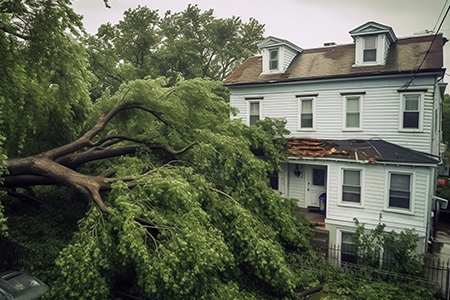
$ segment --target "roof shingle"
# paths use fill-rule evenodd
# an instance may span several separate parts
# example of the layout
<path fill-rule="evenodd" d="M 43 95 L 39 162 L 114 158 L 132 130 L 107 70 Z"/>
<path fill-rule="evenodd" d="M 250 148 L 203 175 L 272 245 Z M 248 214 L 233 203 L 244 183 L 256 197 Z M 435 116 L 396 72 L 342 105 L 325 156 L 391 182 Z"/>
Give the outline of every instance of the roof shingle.
<path fill-rule="evenodd" d="M 288 68 L 285 73 L 277 74 L 261 74 L 262 70 L 262 56 L 257 56 L 248 59 L 237 69 L 225 79 L 224 84 L 229 85 L 251 83 L 258 83 L 284 81 L 306 80 L 310 79 L 355 76 L 381 74 L 403 73 L 414 71 L 420 66 L 420 71 L 442 69 L 443 65 L 443 48 L 444 40 L 442 34 L 435 35 L 412 37 L 400 39 L 391 45 L 387 56 L 385 65 L 369 66 L 354 66 L 355 56 L 355 44 L 339 45 L 335 46 L 311 49 L 307 49 L 297 55 Z M 426 58 L 422 65 L 421 64 L 425 56 Z"/>

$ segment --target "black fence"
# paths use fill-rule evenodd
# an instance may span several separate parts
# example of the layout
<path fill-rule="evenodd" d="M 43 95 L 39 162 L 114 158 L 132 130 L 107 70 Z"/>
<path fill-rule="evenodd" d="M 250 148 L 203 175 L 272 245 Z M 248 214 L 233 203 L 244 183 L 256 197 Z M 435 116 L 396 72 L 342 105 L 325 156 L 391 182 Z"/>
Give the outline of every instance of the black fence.
<path fill-rule="evenodd" d="M 28 265 L 29 262 L 33 259 L 34 255 L 31 250 L 21 246 L 17 244 L 0 237 L 0 271 L 8 269 L 21 269 Z"/>
<path fill-rule="evenodd" d="M 364 260 L 357 256 L 356 248 L 348 247 L 329 246 L 331 247 L 321 247 L 315 249 L 320 253 L 322 253 L 328 266 L 333 269 L 337 268 L 341 271 L 348 271 L 357 272 L 365 275 L 360 278 L 367 278 L 367 276 L 389 282 L 396 282 L 400 281 L 413 283 L 419 282 L 430 287 L 441 290 L 444 299 L 450 300 L 450 261 L 426 255 L 422 258 L 418 265 L 411 270 L 405 269 L 397 259 L 391 255 L 382 253 L 378 256 L 374 256 L 371 261 Z M 299 268 L 314 269 L 323 267 L 308 257 L 304 259 L 295 259 L 295 267 Z M 294 251 L 287 249 L 287 253 Z"/>

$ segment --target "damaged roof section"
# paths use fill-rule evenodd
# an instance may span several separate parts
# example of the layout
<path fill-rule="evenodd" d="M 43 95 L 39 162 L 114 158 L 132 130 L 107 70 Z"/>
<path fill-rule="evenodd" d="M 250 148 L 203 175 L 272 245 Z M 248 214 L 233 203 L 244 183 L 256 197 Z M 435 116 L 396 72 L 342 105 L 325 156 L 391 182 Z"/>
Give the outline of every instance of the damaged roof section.
<path fill-rule="evenodd" d="M 292 138 L 287 140 L 287 146 L 285 150 L 290 158 L 297 157 L 317 157 L 345 159 L 358 161 L 377 162 L 386 162 L 420 164 L 437 164 L 441 161 L 437 157 L 396 145 L 380 139 L 372 140 L 324 140 L 305 138 Z"/>

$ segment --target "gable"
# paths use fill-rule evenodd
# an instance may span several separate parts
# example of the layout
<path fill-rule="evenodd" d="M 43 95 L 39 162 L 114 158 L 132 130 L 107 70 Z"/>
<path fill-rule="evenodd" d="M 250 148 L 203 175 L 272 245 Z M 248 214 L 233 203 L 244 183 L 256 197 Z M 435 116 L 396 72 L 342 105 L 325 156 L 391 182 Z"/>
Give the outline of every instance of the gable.
<path fill-rule="evenodd" d="M 352 37 L 354 38 L 358 36 L 370 35 L 379 34 L 385 34 L 389 40 L 390 43 L 396 42 L 397 38 L 392 28 L 389 26 L 384 25 L 376 22 L 370 21 L 354 29 L 349 32 Z"/>
<path fill-rule="evenodd" d="M 297 52 L 301 52 L 304 50 L 303 49 L 292 43 L 286 40 L 271 36 L 269 36 L 257 45 L 260 50 L 262 49 L 271 48 L 282 46 L 286 46 L 292 50 L 296 51 Z"/>

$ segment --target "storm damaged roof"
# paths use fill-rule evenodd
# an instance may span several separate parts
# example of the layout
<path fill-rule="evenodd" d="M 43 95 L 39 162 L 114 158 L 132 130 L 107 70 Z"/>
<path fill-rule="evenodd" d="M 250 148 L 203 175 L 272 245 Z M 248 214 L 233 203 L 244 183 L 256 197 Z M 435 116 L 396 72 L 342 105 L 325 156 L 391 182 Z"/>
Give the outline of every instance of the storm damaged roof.
<path fill-rule="evenodd" d="M 290 153 L 288 155 L 290 158 L 299 157 L 303 158 L 308 157 L 313 157 L 335 158 L 353 160 L 357 161 L 380 162 L 409 163 L 414 164 L 438 164 L 440 160 L 436 157 L 428 154 L 405 148 L 380 139 L 364 140 L 324 140 L 305 138 L 292 138 L 287 140 L 288 146 L 284 149 Z"/>

